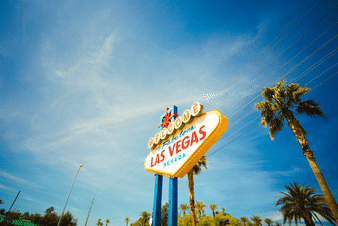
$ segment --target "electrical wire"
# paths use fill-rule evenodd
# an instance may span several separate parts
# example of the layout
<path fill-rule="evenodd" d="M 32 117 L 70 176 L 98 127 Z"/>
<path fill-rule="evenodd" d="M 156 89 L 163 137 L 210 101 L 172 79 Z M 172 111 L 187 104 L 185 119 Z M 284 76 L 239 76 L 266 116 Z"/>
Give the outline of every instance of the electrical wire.
<path fill-rule="evenodd" d="M 245 85 L 238 91 L 228 99 L 224 102 L 226 103 L 230 100 L 235 96 L 249 84 L 254 80 L 255 80 L 258 75 L 260 74 L 272 64 L 279 58 L 290 48 L 302 38 L 311 30 L 321 21 L 335 9 L 338 5 L 335 7 L 323 17 L 314 25 L 309 29 L 300 37 L 292 44 L 277 57 L 269 64 L 255 76 Z M 330 30 L 335 26 L 338 24 L 338 22 L 336 23 L 323 33 L 301 51 L 297 54 L 281 67 L 271 75 L 267 78 L 269 78 L 276 73 L 285 66 L 292 60 L 302 52 L 310 46 L 316 41 L 323 35 Z M 312 56 L 321 49 L 321 48 L 320 48 L 310 56 Z M 335 35 L 332 41 L 331 39 L 329 42 L 329 43 L 334 40 L 336 37 Z M 306 61 L 309 58 L 306 58 L 302 63 Z M 226 111 L 226 112 L 232 108 L 231 106 L 231 108 Z M 221 108 L 224 104 L 220 106 Z M 327 44 L 322 47 L 326 46 Z M 299 66 L 298 64 L 297 68 Z M 263 82 L 264 83 L 266 80 Z"/>
<path fill-rule="evenodd" d="M 318 78 L 331 69 L 337 65 L 338 63 L 337 63 L 333 65 L 329 68 L 317 76 L 307 83 L 304 85 L 306 86 L 310 83 Z"/>
<path fill-rule="evenodd" d="M 241 72 L 236 76 L 234 78 L 229 84 L 231 84 L 229 87 L 227 87 L 215 98 L 209 103 L 208 107 L 210 107 L 213 102 L 217 99 L 221 97 L 225 92 L 228 89 L 234 84 L 238 81 L 238 79 L 242 77 L 246 72 L 254 66 L 268 53 L 285 38 L 297 27 L 310 15 L 321 5 L 326 1 L 324 0 L 313 10 L 307 15 L 306 15 L 304 19 L 298 23 L 295 27 L 293 27 L 291 31 L 290 31 L 278 42 L 271 48 L 253 65 L 242 75 L 237 78 L 232 85 L 231 83 L 235 78 L 243 72 Z M 243 70 L 242 71 L 244 71 L 259 55 L 264 52 L 266 48 L 267 48 L 286 30 L 305 12 L 315 1 L 311 3 L 309 7 L 304 10 L 286 29 L 265 48 L 254 60 L 250 62 L 248 66 Z M 256 76 L 257 77 L 259 74 Z"/>
<path fill-rule="evenodd" d="M 243 107 L 238 110 L 227 119 L 230 119 L 231 118 L 238 113 L 247 106 L 261 95 L 262 94 L 259 94 L 249 102 L 243 106 Z M 316 67 L 317 67 L 322 63 L 324 62 L 332 56 L 336 54 L 337 52 L 333 54 L 332 54 L 331 53 L 333 52 L 333 51 L 331 52 L 316 63 L 317 64 Z M 310 70 L 308 69 L 314 66 L 315 64 L 313 65 L 306 70 L 304 70 L 308 72 L 301 77 L 303 77 L 304 76 L 314 69 L 315 67 Z M 329 55 L 331 55 L 330 57 L 329 57 L 319 64 L 318 65 L 319 61 L 321 61 L 322 60 Z M 276 84 L 278 84 L 276 83 L 282 79 L 278 79 L 274 84 L 270 86 L 270 87 Z M 338 47 L 334 50 L 335 51 L 337 48 L 338 50 Z M 301 76 L 303 73 L 305 72 L 301 73 Z M 294 81 L 289 82 L 291 83 Z"/>
<path fill-rule="evenodd" d="M 259 125 L 261 124 L 259 123 L 253 127 L 242 134 L 236 138 L 224 145 L 218 149 L 207 156 L 208 158 L 223 148 L 236 140 L 241 137 L 255 128 Z"/>
<path fill-rule="evenodd" d="M 324 81 L 313 88 L 312 87 L 311 92 L 313 90 L 324 83 L 338 74 L 338 72 L 336 73 L 330 77 L 325 80 Z"/>
<path fill-rule="evenodd" d="M 263 84 L 276 73 L 284 67 L 292 60 L 296 57 L 302 52 L 310 46 L 316 41 L 323 35 L 328 31 L 338 24 L 338 21 L 336 24 L 331 27 L 318 37 L 311 43 L 298 53 L 287 62 L 281 67 L 267 78 L 254 89 L 248 94 L 239 101 L 226 110 L 225 113 L 231 109 L 239 103 L 248 96 L 254 91 L 258 88 Z M 331 42 L 336 38 L 338 37 L 338 35 L 336 35 L 328 41 L 312 53 L 285 74 L 280 78 L 280 80 L 290 73 L 306 61 L 323 48 Z M 221 106 L 222 107 L 224 104 Z"/>
<path fill-rule="evenodd" d="M 330 58 L 338 53 L 338 51 L 336 51 L 338 48 L 338 47 L 332 51 L 324 57 L 310 67 L 305 71 L 291 81 L 290 83 L 296 82 L 298 81 L 310 72 L 319 66 L 327 60 L 330 59 Z"/>

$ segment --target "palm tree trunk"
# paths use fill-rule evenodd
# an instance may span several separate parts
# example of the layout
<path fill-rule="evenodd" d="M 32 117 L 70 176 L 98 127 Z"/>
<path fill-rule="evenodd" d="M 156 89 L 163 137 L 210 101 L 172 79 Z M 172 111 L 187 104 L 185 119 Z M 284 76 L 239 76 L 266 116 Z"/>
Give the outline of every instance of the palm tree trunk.
<path fill-rule="evenodd" d="M 193 172 L 191 169 L 188 173 L 189 189 L 190 206 L 192 218 L 192 226 L 196 226 L 196 217 L 195 212 L 194 195 L 194 185 Z"/>
<path fill-rule="evenodd" d="M 300 122 L 296 119 L 291 111 L 287 111 L 289 112 L 286 112 L 285 117 L 287 119 L 289 127 L 291 127 L 292 130 L 303 151 L 303 153 L 308 161 L 319 184 L 327 202 L 329 207 L 331 210 L 335 218 L 335 220 L 338 224 L 338 207 L 337 203 L 332 194 L 322 174 L 317 165 L 314 156 L 313 158 L 313 153 L 310 148 L 308 144 L 308 142 L 305 136 L 305 131 L 299 123 Z"/>

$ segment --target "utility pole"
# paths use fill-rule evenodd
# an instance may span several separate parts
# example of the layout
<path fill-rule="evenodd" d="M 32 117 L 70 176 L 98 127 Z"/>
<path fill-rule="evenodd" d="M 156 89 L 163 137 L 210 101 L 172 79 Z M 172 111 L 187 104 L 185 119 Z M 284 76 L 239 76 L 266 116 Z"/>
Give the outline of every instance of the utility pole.
<path fill-rule="evenodd" d="M 64 214 L 65 209 L 69 198 L 73 187 L 78 174 L 80 170 L 83 166 L 82 164 L 81 164 L 76 174 L 72 185 L 68 196 L 63 210 L 59 220 L 57 226 L 60 226 L 61 221 Z"/>
<path fill-rule="evenodd" d="M 90 207 L 88 213 L 87 218 L 85 224 L 85 226 L 87 225 L 87 223 L 90 213 L 93 202 L 95 194 L 94 194 L 92 199 Z"/>
<path fill-rule="evenodd" d="M 14 204 L 16 200 L 20 193 L 20 190 L 17 195 L 10 208 L 7 212 L 11 212 L 10 211 Z"/>

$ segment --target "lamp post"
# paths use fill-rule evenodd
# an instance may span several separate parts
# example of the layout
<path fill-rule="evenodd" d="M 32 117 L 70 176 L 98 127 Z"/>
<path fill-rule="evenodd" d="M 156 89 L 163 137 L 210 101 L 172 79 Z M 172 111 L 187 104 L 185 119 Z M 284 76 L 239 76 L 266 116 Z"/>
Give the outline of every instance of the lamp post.
<path fill-rule="evenodd" d="M 69 198 L 73 187 L 77 176 L 80 170 L 83 166 L 82 164 L 81 164 L 76 174 L 72 185 L 68 196 L 63 210 L 60 218 L 58 222 L 57 226 L 60 226 L 62 217 L 63 217 L 64 212 Z"/>

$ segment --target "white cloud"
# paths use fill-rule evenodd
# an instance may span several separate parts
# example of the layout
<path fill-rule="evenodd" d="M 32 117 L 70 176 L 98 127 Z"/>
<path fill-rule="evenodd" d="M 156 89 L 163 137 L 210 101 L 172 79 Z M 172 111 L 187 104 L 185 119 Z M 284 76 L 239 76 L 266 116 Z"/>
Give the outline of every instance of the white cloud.
<path fill-rule="evenodd" d="M 18 192 L 17 191 L 13 189 L 0 184 L 0 188 L 3 189 L 14 192 Z"/>
<path fill-rule="evenodd" d="M 0 171 L 0 176 L 4 177 L 8 179 L 17 183 L 22 184 L 28 185 L 36 188 L 43 188 L 42 186 L 26 180 L 16 176 L 14 176 L 10 174 L 3 171 Z"/>
<path fill-rule="evenodd" d="M 25 184 L 29 184 L 29 182 L 23 179 L 12 175 L 2 171 L 1 170 L 0 175 L 6 178 L 16 182 L 19 183 Z"/>

